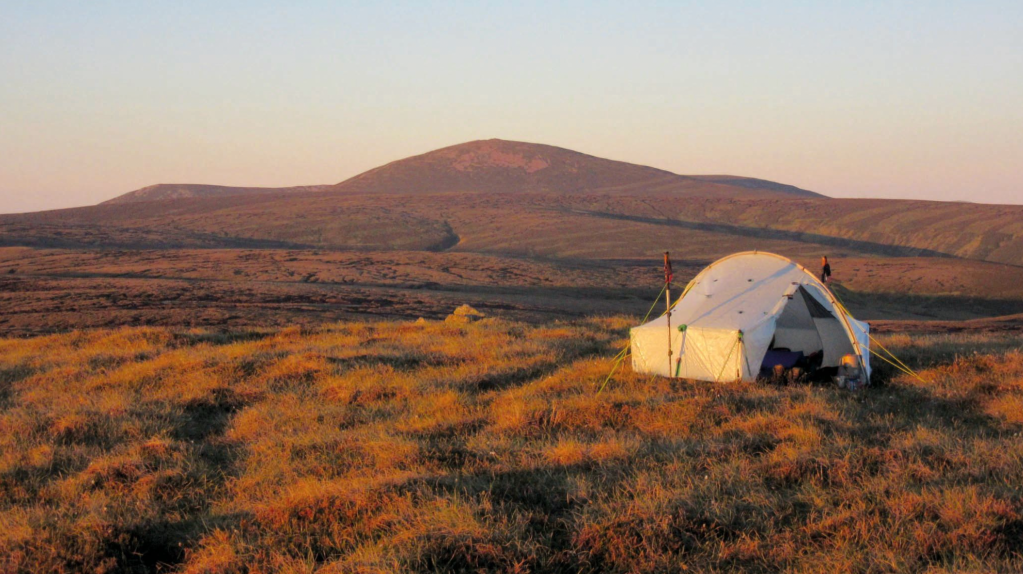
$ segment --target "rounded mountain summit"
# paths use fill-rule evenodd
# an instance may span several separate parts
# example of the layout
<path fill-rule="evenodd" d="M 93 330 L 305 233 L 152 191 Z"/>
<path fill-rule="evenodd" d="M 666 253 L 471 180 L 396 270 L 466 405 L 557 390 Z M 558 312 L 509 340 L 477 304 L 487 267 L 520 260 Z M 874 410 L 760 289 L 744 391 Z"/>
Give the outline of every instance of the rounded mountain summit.
<path fill-rule="evenodd" d="M 823 197 L 818 194 L 792 186 L 757 179 L 731 176 L 684 176 L 656 168 L 601 158 L 550 145 L 493 139 L 473 141 L 444 148 L 393 162 L 366 172 L 333 186 L 332 190 L 350 192 L 405 193 L 470 192 L 550 192 L 567 193 L 587 191 L 614 192 L 666 192 L 711 193 L 717 195 L 773 195 L 780 194 L 807 197 Z"/>
<path fill-rule="evenodd" d="M 388 163 L 333 185 L 314 185 L 283 188 L 238 187 L 198 184 L 157 184 L 122 195 L 106 203 L 117 204 L 177 199 L 292 193 L 383 193 L 409 194 L 461 192 L 482 193 L 574 193 L 580 192 L 625 193 L 670 193 L 719 197 L 824 197 L 819 194 L 792 186 L 759 179 L 726 175 L 708 175 L 686 176 L 646 166 L 605 159 L 550 145 L 493 139 L 463 143 Z"/>

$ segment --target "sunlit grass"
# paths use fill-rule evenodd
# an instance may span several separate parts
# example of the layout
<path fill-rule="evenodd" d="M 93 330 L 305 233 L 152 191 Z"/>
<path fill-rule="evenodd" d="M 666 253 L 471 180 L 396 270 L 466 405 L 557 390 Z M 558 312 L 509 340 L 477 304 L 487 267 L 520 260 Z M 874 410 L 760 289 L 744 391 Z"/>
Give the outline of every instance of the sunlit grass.
<path fill-rule="evenodd" d="M 597 318 L 537 327 L 503 321 L 347 324 L 230 334 L 133 328 L 0 341 L 0 572 L 94 571 L 277 572 L 501 571 L 505 572 L 858 571 L 1016 571 L 1023 567 L 1023 340 L 1009 336 L 887 336 L 881 341 L 919 370 L 923 381 L 878 370 L 884 385 L 857 394 L 814 386 L 718 385 L 635 375 L 627 367 L 600 396 L 594 392 L 626 338 L 630 318 Z"/>

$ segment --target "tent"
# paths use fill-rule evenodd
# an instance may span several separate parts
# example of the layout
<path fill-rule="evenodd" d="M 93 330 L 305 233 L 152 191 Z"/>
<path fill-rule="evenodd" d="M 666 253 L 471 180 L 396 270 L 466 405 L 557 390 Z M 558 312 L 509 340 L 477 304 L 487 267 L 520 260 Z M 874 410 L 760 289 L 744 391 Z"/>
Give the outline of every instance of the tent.
<path fill-rule="evenodd" d="M 838 367 L 845 355 L 854 355 L 869 378 L 869 326 L 851 317 L 826 286 L 802 266 L 782 256 L 761 252 L 744 252 L 728 256 L 713 263 L 693 279 L 680 299 L 675 302 L 668 314 L 630 330 L 633 369 L 637 372 L 717 382 L 756 379 L 764 363 L 766 356 L 774 357 L 783 352 L 810 354 L 822 352 L 821 367 Z M 669 362 L 669 347 L 673 353 Z"/>

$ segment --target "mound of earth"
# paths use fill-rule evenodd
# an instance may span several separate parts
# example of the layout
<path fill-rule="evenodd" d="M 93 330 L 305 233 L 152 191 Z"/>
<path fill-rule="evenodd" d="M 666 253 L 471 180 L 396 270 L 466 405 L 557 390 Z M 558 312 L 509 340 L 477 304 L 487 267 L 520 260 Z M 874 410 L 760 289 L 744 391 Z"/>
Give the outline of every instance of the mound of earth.
<path fill-rule="evenodd" d="M 452 314 L 448 315 L 444 322 L 453 323 L 471 323 L 486 317 L 485 314 L 467 304 L 463 304 L 454 310 Z"/>

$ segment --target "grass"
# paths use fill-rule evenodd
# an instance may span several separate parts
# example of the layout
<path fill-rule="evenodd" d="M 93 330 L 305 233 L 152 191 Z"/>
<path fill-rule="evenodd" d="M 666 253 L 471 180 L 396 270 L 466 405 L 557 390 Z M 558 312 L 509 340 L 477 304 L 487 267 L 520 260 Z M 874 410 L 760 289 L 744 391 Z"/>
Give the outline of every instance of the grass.
<path fill-rule="evenodd" d="M 858 394 L 813 386 L 717 385 L 639 376 L 626 368 L 600 396 L 593 391 L 625 339 L 630 318 L 597 318 L 539 326 L 494 320 L 458 325 L 443 322 L 347 324 L 230 334 L 138 328 L 0 340 L 0 572 L 533 572 L 669 572 L 698 571 L 895 572 L 1019 571 L 1023 565 L 1023 340 L 1009 336 L 887 336 L 882 341 L 920 371 L 926 382 L 879 372 L 886 384 Z"/>

